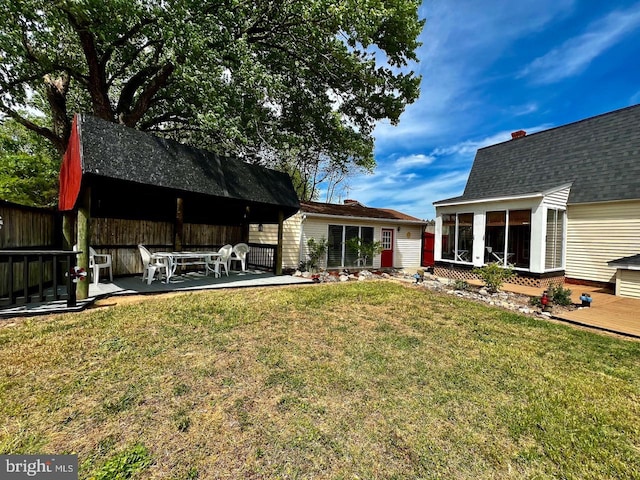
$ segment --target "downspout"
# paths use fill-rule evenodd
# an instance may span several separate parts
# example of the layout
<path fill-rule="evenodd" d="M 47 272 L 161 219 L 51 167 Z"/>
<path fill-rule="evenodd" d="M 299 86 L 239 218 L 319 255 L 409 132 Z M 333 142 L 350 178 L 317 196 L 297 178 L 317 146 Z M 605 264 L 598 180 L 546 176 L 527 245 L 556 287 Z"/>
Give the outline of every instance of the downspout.
<path fill-rule="evenodd" d="M 304 227 L 305 221 L 307 217 L 306 214 L 302 214 L 301 222 L 300 224 L 299 245 L 299 266 L 300 264 L 305 262 L 306 258 L 303 258 L 304 246 Z"/>

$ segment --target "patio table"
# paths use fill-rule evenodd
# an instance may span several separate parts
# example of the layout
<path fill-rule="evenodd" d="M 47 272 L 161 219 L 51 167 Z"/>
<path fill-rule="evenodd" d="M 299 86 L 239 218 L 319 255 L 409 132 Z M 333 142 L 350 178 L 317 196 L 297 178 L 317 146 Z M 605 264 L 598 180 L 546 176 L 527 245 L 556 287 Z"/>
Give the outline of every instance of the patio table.
<path fill-rule="evenodd" d="M 208 265 L 216 257 L 220 256 L 219 252 L 201 251 L 203 252 L 157 252 L 152 254 L 152 258 L 166 260 L 168 265 L 166 283 L 168 284 L 172 276 L 174 276 L 178 267 L 190 266 L 197 265 L 204 266 L 207 276 L 209 268 Z"/>

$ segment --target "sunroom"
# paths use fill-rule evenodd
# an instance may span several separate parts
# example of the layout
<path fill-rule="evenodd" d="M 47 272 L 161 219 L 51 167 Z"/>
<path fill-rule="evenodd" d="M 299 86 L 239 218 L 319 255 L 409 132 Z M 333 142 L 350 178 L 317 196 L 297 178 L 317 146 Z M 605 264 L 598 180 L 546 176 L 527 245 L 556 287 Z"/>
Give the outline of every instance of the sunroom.
<path fill-rule="evenodd" d="M 505 268 L 512 268 L 517 274 L 510 282 L 532 286 L 543 287 L 554 281 L 560 281 L 564 278 L 566 239 L 566 205 L 571 185 L 563 185 L 544 192 L 537 192 L 513 196 L 473 199 L 461 197 L 436 202 L 435 262 L 435 274 L 460 279 L 476 278 L 471 269 L 491 263 L 497 263 Z"/>

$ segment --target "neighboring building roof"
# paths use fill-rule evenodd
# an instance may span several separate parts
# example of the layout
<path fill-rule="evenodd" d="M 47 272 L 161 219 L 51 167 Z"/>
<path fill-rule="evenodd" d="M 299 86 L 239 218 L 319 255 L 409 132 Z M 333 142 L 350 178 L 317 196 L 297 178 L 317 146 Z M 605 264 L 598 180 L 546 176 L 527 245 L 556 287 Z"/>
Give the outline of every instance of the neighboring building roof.
<path fill-rule="evenodd" d="M 625 257 L 615 260 L 608 262 L 608 266 L 613 267 L 640 270 L 640 254 L 631 256 Z"/>
<path fill-rule="evenodd" d="M 571 184 L 568 204 L 640 199 L 640 105 L 636 105 L 522 137 L 478 150 L 464 192 L 462 196 L 440 201 L 433 204 L 460 202 L 473 200 L 527 195 L 545 192 L 564 184 Z"/>
<path fill-rule="evenodd" d="M 247 163 L 239 159 L 218 155 L 97 118 L 86 114 L 76 116 L 79 138 L 80 166 L 65 166 L 80 169 L 80 175 L 96 188 L 101 188 L 101 195 L 107 196 L 111 187 L 112 195 L 129 196 L 128 204 L 133 208 L 151 190 L 154 197 L 171 197 L 175 206 L 175 196 L 192 198 L 191 203 L 202 211 L 202 215 L 224 216 L 227 210 L 232 209 L 242 217 L 249 210 L 251 219 L 256 221 L 277 220 L 279 208 L 285 212 L 285 217 L 292 215 L 299 209 L 298 198 L 290 178 L 286 173 Z M 67 160 L 65 155 L 65 163 L 78 161 L 71 159 Z M 116 205 L 115 200 L 110 205 Z"/>
<path fill-rule="evenodd" d="M 350 200 L 345 204 L 335 204 L 315 202 L 300 202 L 300 210 L 305 213 L 318 215 L 365 218 L 380 220 L 389 220 L 424 224 L 425 222 L 422 220 L 391 209 L 386 209 L 367 207 L 356 201 Z"/>

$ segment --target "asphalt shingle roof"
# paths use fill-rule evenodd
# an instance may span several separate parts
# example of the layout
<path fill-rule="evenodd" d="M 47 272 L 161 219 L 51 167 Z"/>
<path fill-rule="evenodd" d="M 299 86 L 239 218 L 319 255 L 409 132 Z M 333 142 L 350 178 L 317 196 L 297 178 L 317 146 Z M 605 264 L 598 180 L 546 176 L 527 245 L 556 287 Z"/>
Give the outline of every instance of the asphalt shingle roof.
<path fill-rule="evenodd" d="M 239 159 L 218 155 L 97 118 L 83 113 L 79 118 L 82 146 L 82 168 L 84 173 L 92 176 L 121 180 L 214 197 L 251 202 L 258 204 L 284 207 L 291 214 L 298 210 L 299 204 L 297 195 L 288 174 L 256 165 L 249 164 Z"/>
<path fill-rule="evenodd" d="M 410 221 L 424 223 L 424 221 L 415 217 L 410 216 L 392 209 L 384 209 L 368 207 L 356 202 L 347 204 L 335 204 L 315 202 L 300 202 L 300 208 L 302 212 L 326 215 L 380 219 L 393 220 Z"/>
<path fill-rule="evenodd" d="M 463 195 L 454 199 L 443 200 L 438 203 L 522 195 L 543 192 L 565 184 L 572 184 L 568 203 L 585 203 L 634 199 L 640 198 L 640 104 L 498 144 L 478 150 Z"/>

